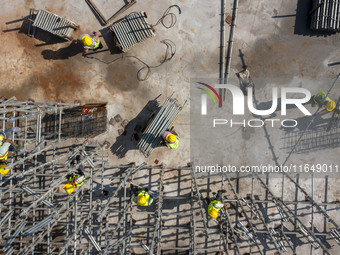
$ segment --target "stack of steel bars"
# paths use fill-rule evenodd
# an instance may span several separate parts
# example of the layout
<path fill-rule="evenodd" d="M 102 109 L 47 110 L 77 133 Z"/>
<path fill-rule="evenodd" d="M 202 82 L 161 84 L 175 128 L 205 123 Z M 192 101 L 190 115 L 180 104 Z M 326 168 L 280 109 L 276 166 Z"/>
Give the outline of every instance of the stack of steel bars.
<path fill-rule="evenodd" d="M 146 18 L 145 12 L 141 12 L 139 13 L 132 13 L 126 16 L 125 18 L 118 22 L 113 24 L 110 29 L 114 34 L 120 46 L 122 51 L 126 51 L 137 44 L 144 41 L 149 38 L 155 36 L 155 35 L 147 21 Z"/>
<path fill-rule="evenodd" d="M 77 24 L 69 20 L 64 18 L 45 10 L 38 10 L 38 11 L 34 20 L 33 27 L 37 27 L 41 29 L 46 31 L 63 38 L 66 40 L 71 40 L 71 37 L 74 31 L 75 29 L 76 31 Z M 29 15 L 32 15 L 32 11 L 31 14 Z"/>
<path fill-rule="evenodd" d="M 141 139 L 137 145 L 139 149 L 144 155 L 145 157 L 149 157 L 153 150 L 157 147 L 161 140 L 164 133 L 167 129 L 170 129 L 183 108 L 183 106 L 177 104 L 177 99 L 169 97 L 151 122 L 146 128 Z"/>
<path fill-rule="evenodd" d="M 318 30 L 328 32 L 339 32 L 340 30 L 340 23 L 339 16 L 340 4 L 338 0 L 313 0 L 313 6 L 311 18 L 311 29 L 314 30 Z"/>

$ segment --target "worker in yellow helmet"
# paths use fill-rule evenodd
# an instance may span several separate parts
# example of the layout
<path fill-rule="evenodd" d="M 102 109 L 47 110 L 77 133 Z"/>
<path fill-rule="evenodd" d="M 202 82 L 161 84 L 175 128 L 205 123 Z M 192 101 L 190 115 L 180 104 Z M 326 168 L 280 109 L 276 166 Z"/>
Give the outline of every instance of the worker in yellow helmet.
<path fill-rule="evenodd" d="M 139 188 L 131 184 L 131 192 L 133 196 L 134 194 L 134 199 L 133 199 L 136 204 L 140 206 L 149 206 L 152 204 L 153 200 L 153 196 L 149 194 L 148 189 L 149 188 Z"/>
<path fill-rule="evenodd" d="M 0 165 L 0 172 L 2 175 L 6 175 L 9 171 L 9 168 L 7 168 L 7 162 L 1 162 Z"/>
<path fill-rule="evenodd" d="M 208 208 L 208 214 L 211 218 L 216 219 L 218 218 L 219 212 L 223 206 L 223 203 L 221 202 L 222 198 L 222 193 L 226 191 L 223 190 L 219 190 L 214 200 L 210 201 L 212 200 L 209 198 L 207 198 L 207 202 L 209 203 Z"/>
<path fill-rule="evenodd" d="M 69 175 L 66 177 L 68 181 L 63 187 L 63 188 L 67 193 L 71 194 L 74 190 L 74 189 L 79 187 L 83 185 L 85 182 L 85 175 L 83 171 L 82 166 L 81 166 L 76 170 L 78 171 L 74 174 Z"/>
<path fill-rule="evenodd" d="M 327 96 L 325 92 L 319 92 L 319 93 L 315 95 L 312 97 L 313 101 L 312 106 L 315 106 L 317 103 L 319 107 L 321 107 L 326 108 L 319 113 L 322 114 L 328 111 L 329 112 L 333 111 L 336 107 L 336 103 Z"/>
<path fill-rule="evenodd" d="M 97 32 L 93 32 L 93 36 L 86 34 L 81 37 L 81 39 L 84 45 L 84 52 L 86 53 L 90 50 L 88 49 L 95 50 L 100 49 L 104 47 L 102 45 L 99 38 L 99 34 Z"/>
<path fill-rule="evenodd" d="M 24 149 L 20 149 L 20 146 L 11 140 L 5 137 L 9 137 L 13 132 L 19 132 L 19 127 L 15 127 L 13 128 L 8 129 L 4 132 L 0 132 L 0 174 L 4 175 L 8 173 L 10 171 L 7 167 L 7 160 L 9 153 L 9 149 L 16 151 L 25 152 L 25 150 Z"/>
<path fill-rule="evenodd" d="M 163 139 L 166 145 L 169 149 L 177 149 L 179 145 L 179 137 L 169 131 L 166 131 L 163 135 Z"/>

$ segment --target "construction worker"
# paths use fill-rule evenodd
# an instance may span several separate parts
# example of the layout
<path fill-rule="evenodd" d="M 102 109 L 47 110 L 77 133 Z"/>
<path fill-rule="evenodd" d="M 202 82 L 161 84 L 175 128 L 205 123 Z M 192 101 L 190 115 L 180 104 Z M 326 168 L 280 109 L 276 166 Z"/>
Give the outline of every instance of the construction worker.
<path fill-rule="evenodd" d="M 216 219 L 217 219 L 219 211 L 220 211 L 223 206 L 223 203 L 221 202 L 222 198 L 222 193 L 226 191 L 222 190 L 219 190 L 214 200 L 210 201 L 212 200 L 209 198 L 207 198 L 207 202 L 209 203 L 208 208 L 208 214 L 211 218 Z"/>
<path fill-rule="evenodd" d="M 148 193 L 148 188 L 139 188 L 133 185 L 131 185 L 131 191 L 135 198 L 133 199 L 136 204 L 140 206 L 149 206 L 152 204 L 153 200 L 153 196 Z"/>
<path fill-rule="evenodd" d="M 327 96 L 325 92 L 319 92 L 319 93 L 315 95 L 312 97 L 313 101 L 312 106 L 314 107 L 317 103 L 319 107 L 321 107 L 326 108 L 319 113 L 322 114 L 328 111 L 329 112 L 333 111 L 336 107 L 336 103 L 328 97 Z"/>
<path fill-rule="evenodd" d="M 169 131 L 166 131 L 163 135 L 163 139 L 166 145 L 169 149 L 177 149 L 179 145 L 179 137 Z"/>
<path fill-rule="evenodd" d="M 24 149 L 20 149 L 20 146 L 11 140 L 5 137 L 9 137 L 13 132 L 18 132 L 19 130 L 18 126 L 13 128 L 9 129 L 4 132 L 0 132 L 0 172 L 3 176 L 4 175 L 8 173 L 9 169 L 6 169 L 8 162 L 7 164 L 7 160 L 9 152 L 11 146 L 13 146 L 14 151 L 19 151 L 23 153 L 25 151 Z"/>
<path fill-rule="evenodd" d="M 80 166 L 77 170 L 77 172 L 78 173 L 69 175 L 66 177 L 68 181 L 63 187 L 63 188 L 67 193 L 71 194 L 74 190 L 74 189 L 79 187 L 83 185 L 85 182 L 85 175 L 83 171 L 82 166 Z"/>
<path fill-rule="evenodd" d="M 81 39 L 84 45 L 84 52 L 86 53 L 90 50 L 88 49 L 94 50 L 103 48 L 102 44 L 101 43 L 99 38 L 99 34 L 97 32 L 93 32 L 93 36 L 91 36 L 87 34 L 83 35 Z"/>

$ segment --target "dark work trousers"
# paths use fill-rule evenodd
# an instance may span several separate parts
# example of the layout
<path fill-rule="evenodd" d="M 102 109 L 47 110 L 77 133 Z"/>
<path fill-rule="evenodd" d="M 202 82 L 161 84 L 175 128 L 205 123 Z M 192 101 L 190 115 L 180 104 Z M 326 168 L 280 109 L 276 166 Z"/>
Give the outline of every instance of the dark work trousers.
<path fill-rule="evenodd" d="M 219 200 L 217 201 L 223 202 L 222 199 L 223 190 L 219 190 L 216 195 L 214 199 L 212 199 L 209 197 L 207 197 L 207 201 L 208 205 L 214 200 Z"/>

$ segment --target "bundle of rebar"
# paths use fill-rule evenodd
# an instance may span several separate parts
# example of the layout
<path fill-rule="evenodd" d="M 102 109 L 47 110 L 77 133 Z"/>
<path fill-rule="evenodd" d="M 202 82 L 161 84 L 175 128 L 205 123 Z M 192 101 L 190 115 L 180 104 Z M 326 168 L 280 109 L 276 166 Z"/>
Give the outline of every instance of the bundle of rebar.
<path fill-rule="evenodd" d="M 71 40 L 71 37 L 74 31 L 77 27 L 77 24 L 69 20 L 52 13 L 45 10 L 44 10 L 39 9 L 37 13 L 33 24 L 33 27 L 37 27 L 41 29 L 46 31 L 63 38 L 67 40 Z"/>
<path fill-rule="evenodd" d="M 109 29 L 113 32 L 118 44 L 120 45 L 122 51 L 126 51 L 137 44 L 144 41 L 149 38 L 155 36 L 151 28 L 146 19 L 146 15 L 143 11 L 139 13 L 132 13 L 128 15 L 123 19 L 118 22 L 114 23 Z"/>
<path fill-rule="evenodd" d="M 340 4 L 338 0 L 313 0 L 313 8 L 311 12 L 311 28 L 312 30 L 316 30 L 328 32 L 339 32 L 340 30 L 340 21 L 339 16 Z"/>
<path fill-rule="evenodd" d="M 183 106 L 177 104 L 177 99 L 169 97 L 151 122 L 147 127 L 143 133 L 143 135 L 137 146 L 142 153 L 143 153 L 145 157 L 149 157 L 152 152 L 159 144 L 165 131 L 171 128 L 177 117 L 181 111 Z"/>

